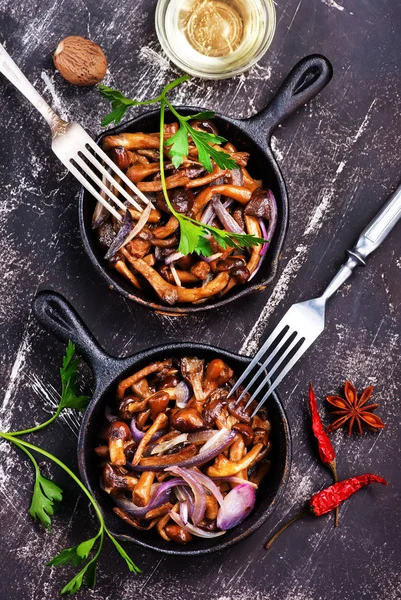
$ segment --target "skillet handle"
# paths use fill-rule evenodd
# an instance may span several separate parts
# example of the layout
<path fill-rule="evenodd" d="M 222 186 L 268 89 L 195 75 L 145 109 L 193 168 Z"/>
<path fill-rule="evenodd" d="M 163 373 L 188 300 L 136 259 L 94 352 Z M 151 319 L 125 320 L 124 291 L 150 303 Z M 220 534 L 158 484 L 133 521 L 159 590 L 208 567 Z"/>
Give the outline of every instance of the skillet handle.
<path fill-rule="evenodd" d="M 120 360 L 110 356 L 101 348 L 75 310 L 62 295 L 52 291 L 41 291 L 35 297 L 33 303 L 33 311 L 36 318 L 40 323 L 61 341 L 66 342 L 70 340 L 74 343 L 78 351 L 89 364 L 94 374 L 97 384 L 101 381 L 109 379 L 112 367 L 116 367 L 118 362 L 119 371 L 121 369 Z"/>
<path fill-rule="evenodd" d="M 333 74 L 333 69 L 331 64 L 328 59 L 321 55 L 315 54 L 306 57 L 299 61 L 284 80 L 280 88 L 275 96 L 268 106 L 254 117 L 253 120 L 262 121 L 268 128 L 267 132 L 269 139 L 273 131 L 279 124 L 299 108 L 308 102 L 324 89 L 331 79 Z"/>

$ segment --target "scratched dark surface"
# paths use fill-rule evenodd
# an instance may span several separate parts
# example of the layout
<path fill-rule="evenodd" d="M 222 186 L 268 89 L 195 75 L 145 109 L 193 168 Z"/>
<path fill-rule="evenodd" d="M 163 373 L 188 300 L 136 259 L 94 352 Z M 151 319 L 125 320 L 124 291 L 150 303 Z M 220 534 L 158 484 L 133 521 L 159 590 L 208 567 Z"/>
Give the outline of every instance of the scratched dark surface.
<path fill-rule="evenodd" d="M 45 419 L 53 410 L 63 346 L 39 328 L 31 313 L 31 301 L 38 286 L 55 288 L 68 296 L 108 352 L 123 355 L 167 341 L 195 339 L 252 355 L 265 334 L 275 325 L 292 302 L 317 294 L 333 275 L 356 236 L 399 182 L 401 159 L 401 108 L 400 85 L 401 49 L 401 4 L 392 0 L 278 0 L 277 5 L 278 28 L 270 51 L 248 75 L 217 83 L 194 81 L 176 94 L 175 102 L 216 107 L 232 116 L 250 115 L 261 109 L 298 58 L 313 52 L 323 53 L 333 62 L 335 78 L 317 99 L 294 115 L 275 134 L 274 149 L 287 181 L 291 205 L 291 221 L 278 277 L 269 290 L 216 311 L 185 319 L 160 317 L 110 292 L 85 257 L 78 229 L 77 204 L 78 186 L 49 150 L 50 136 L 45 123 L 11 85 L 0 79 L 1 112 L 0 293 L 2 430 L 18 429 Z M 108 543 L 100 560 L 97 589 L 81 592 L 80 598 L 110 600 L 115 598 L 240 600 L 401 599 L 400 377 L 401 254 L 399 225 L 368 263 L 335 297 L 328 310 L 327 330 L 279 389 L 291 422 L 294 448 L 290 481 L 280 506 L 259 532 L 228 551 L 205 557 L 176 559 L 130 547 L 128 552 L 143 569 L 143 575 L 132 577 Z M 153 27 L 155 1 L 61 0 L 0 0 L 0 38 L 36 87 L 62 116 L 80 121 L 95 135 L 106 106 L 94 89 L 77 89 L 63 81 L 52 67 L 51 55 L 62 36 L 83 34 L 101 44 L 110 62 L 106 81 L 142 100 L 178 74 L 162 55 Z M 66 504 L 54 520 L 54 533 L 46 532 L 27 515 L 33 475 L 25 459 L 2 442 L 0 472 L 1 600 L 54 600 L 73 571 L 50 569 L 43 564 L 60 549 L 93 535 L 97 524 L 86 500 L 62 473 L 40 462 L 65 489 Z M 304 398 L 311 378 L 320 397 L 338 391 L 347 376 L 360 388 L 372 383 L 386 430 L 349 438 L 342 431 L 333 435 L 341 478 L 362 472 L 375 472 L 389 479 L 389 488 L 373 487 L 360 492 L 342 508 L 340 527 L 335 531 L 330 517 L 298 523 L 266 554 L 262 545 L 279 523 L 294 513 L 311 494 L 330 483 L 330 475 L 320 466 L 309 430 Z M 79 419 L 69 414 L 34 439 L 75 467 L 75 446 Z"/>

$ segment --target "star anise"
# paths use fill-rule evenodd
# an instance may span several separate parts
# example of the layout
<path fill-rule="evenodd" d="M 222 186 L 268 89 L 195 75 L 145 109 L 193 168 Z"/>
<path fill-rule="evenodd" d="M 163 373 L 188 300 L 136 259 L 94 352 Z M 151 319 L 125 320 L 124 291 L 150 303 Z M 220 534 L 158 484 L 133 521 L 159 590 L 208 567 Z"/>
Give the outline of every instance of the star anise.
<path fill-rule="evenodd" d="M 350 381 L 346 381 L 344 387 L 344 392 L 345 398 L 337 396 L 330 396 L 326 398 L 330 404 L 338 409 L 331 414 L 340 416 L 327 428 L 327 432 L 333 431 L 348 423 L 348 435 L 351 435 L 354 425 L 358 427 L 359 432 L 362 436 L 362 425 L 365 424 L 374 430 L 382 429 L 386 426 L 379 417 L 371 413 L 380 405 L 376 403 L 367 405 L 373 390 L 373 386 L 368 386 L 362 393 L 359 399 L 355 388 Z"/>

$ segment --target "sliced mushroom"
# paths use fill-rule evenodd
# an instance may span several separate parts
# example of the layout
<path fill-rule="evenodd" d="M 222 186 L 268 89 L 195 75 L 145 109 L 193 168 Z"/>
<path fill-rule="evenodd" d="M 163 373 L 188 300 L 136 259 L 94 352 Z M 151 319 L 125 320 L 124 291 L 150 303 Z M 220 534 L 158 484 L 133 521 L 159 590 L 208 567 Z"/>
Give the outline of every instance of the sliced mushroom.
<path fill-rule="evenodd" d="M 132 501 L 138 506 L 142 507 L 146 506 L 149 502 L 151 494 L 152 487 L 155 477 L 155 473 L 148 471 L 144 471 L 141 475 L 135 486 L 132 491 Z"/>
<path fill-rule="evenodd" d="M 247 232 L 247 233 L 255 236 L 260 238 L 263 237 L 257 218 L 246 214 L 244 216 Z M 248 270 L 252 274 L 256 269 L 261 259 L 260 253 L 261 247 L 260 243 L 259 245 L 252 246 L 252 253 L 249 261 L 246 266 Z"/>
<path fill-rule="evenodd" d="M 167 190 L 178 187 L 184 187 L 191 180 L 188 176 L 179 171 L 178 173 L 169 176 L 165 178 L 165 182 Z M 145 181 L 139 182 L 137 187 L 144 192 L 157 192 L 162 190 L 162 185 L 161 180 L 154 180 L 147 182 Z"/>
<path fill-rule="evenodd" d="M 177 524 L 171 523 L 165 526 L 165 533 L 170 540 L 183 545 L 188 543 L 192 541 L 192 537 L 191 533 L 181 527 Z"/>
<path fill-rule="evenodd" d="M 147 531 L 151 529 L 158 523 L 159 519 L 154 519 L 149 522 L 150 523 L 144 524 L 138 520 L 130 516 L 127 512 L 122 509 L 118 507 L 113 507 L 114 514 L 116 514 L 127 523 L 132 526 L 139 530 Z"/>
<path fill-rule="evenodd" d="M 251 191 L 244 187 L 235 186 L 233 185 L 224 184 L 222 185 L 216 185 L 206 188 L 199 193 L 195 200 L 192 211 L 195 216 L 197 215 L 212 198 L 216 194 L 221 194 L 234 199 L 242 204 L 247 204 L 251 197 Z"/>
<path fill-rule="evenodd" d="M 184 378 L 191 384 L 196 400 L 203 400 L 204 398 L 203 384 L 204 367 L 204 361 L 200 359 L 193 357 L 184 357 L 181 361 L 181 371 Z"/>
<path fill-rule="evenodd" d="M 221 387 L 230 380 L 233 376 L 233 370 L 225 363 L 220 359 L 215 359 L 210 361 L 208 365 L 206 370 L 205 379 L 203 383 L 203 392 L 206 397 L 213 391 L 217 388 Z"/>
<path fill-rule="evenodd" d="M 147 366 L 121 381 L 118 385 L 117 392 L 117 399 L 121 400 L 124 396 L 125 392 L 128 388 L 132 386 L 140 380 L 146 377 L 151 374 L 161 371 L 166 367 L 171 367 L 172 363 L 172 359 L 168 359 L 163 361 L 158 361 Z"/>
<path fill-rule="evenodd" d="M 148 404 L 146 399 L 141 399 L 136 396 L 132 395 L 128 395 L 123 398 L 119 404 L 118 409 L 118 414 L 121 419 L 129 420 L 133 418 L 133 415 L 146 409 Z"/>
<path fill-rule="evenodd" d="M 136 450 L 132 463 L 133 466 L 139 464 L 146 446 L 148 444 L 154 433 L 166 427 L 168 423 L 168 417 L 164 413 L 160 413 L 156 418 L 153 424 L 149 428 L 140 442 Z"/>
<path fill-rule="evenodd" d="M 103 149 L 106 151 L 116 147 L 122 147 L 128 150 L 133 150 L 147 148 L 159 148 L 160 144 L 160 138 L 159 134 L 148 134 L 140 132 L 135 133 L 126 133 L 115 135 L 105 137 L 103 141 Z"/>
<path fill-rule="evenodd" d="M 173 504 L 169 502 L 165 503 L 160 506 L 151 510 L 146 513 L 145 518 L 145 519 L 150 520 L 157 518 L 159 518 L 165 515 L 173 508 Z"/>
<path fill-rule="evenodd" d="M 124 452 L 125 442 L 132 439 L 130 430 L 127 424 L 122 421 L 114 421 L 108 425 L 104 433 L 104 438 L 107 439 L 109 447 L 110 460 L 113 465 L 122 466 L 126 464 L 126 457 Z"/>
<path fill-rule="evenodd" d="M 108 494 L 113 494 L 118 493 L 124 491 L 132 491 L 138 482 L 138 478 L 131 475 L 121 473 L 118 467 L 112 465 L 108 463 L 104 467 L 102 474 L 102 478 L 103 488 Z"/>
<path fill-rule="evenodd" d="M 257 444 L 238 462 L 234 462 L 228 459 L 222 454 L 217 457 L 214 464 L 207 469 L 206 474 L 211 477 L 233 476 L 244 469 L 249 467 L 258 456 L 263 447 L 262 444 Z"/>
<path fill-rule="evenodd" d="M 190 433 L 198 431 L 205 429 L 207 425 L 201 414 L 200 414 L 196 408 L 191 407 L 187 407 L 177 411 L 172 418 L 171 423 L 172 427 L 177 430 L 184 433 Z"/>

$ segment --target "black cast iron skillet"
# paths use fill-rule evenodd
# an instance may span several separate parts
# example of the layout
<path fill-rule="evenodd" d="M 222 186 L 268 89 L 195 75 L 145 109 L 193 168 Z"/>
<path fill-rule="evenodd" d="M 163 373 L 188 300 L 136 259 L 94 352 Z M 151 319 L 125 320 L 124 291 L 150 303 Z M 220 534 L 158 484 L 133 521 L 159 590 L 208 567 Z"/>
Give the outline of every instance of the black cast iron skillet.
<path fill-rule="evenodd" d="M 284 180 L 271 148 L 271 137 L 275 128 L 292 113 L 316 96 L 327 84 L 332 76 L 332 66 L 324 56 L 312 55 L 301 60 L 291 71 L 274 97 L 265 109 L 253 117 L 242 121 L 224 116 L 217 112 L 214 121 L 220 133 L 235 145 L 239 151 L 250 152 L 250 172 L 256 179 L 263 179 L 264 185 L 272 189 L 278 204 L 278 224 L 267 255 L 259 272 L 249 285 L 234 288 L 222 297 L 213 297 L 200 305 L 186 304 L 171 307 L 162 303 L 151 289 L 147 292 L 135 290 L 131 284 L 113 269 L 109 268 L 103 258 L 104 250 L 100 249 L 91 225 L 95 199 L 82 188 L 79 207 L 80 225 L 83 242 L 90 259 L 98 272 L 107 282 L 110 288 L 116 290 L 124 296 L 152 309 L 171 314 L 186 314 L 222 306 L 233 300 L 265 288 L 274 278 L 277 272 L 279 258 L 284 241 L 288 224 L 288 198 Z M 153 132 L 159 130 L 159 110 L 147 112 L 113 129 L 107 131 L 97 138 L 97 143 L 101 143 L 105 136 L 127 132 Z M 204 109 L 197 107 L 180 107 L 180 114 L 189 115 Z M 176 120 L 167 110 L 166 123 Z"/>
<path fill-rule="evenodd" d="M 213 539 L 196 539 L 185 547 L 162 540 L 157 533 L 139 531 L 126 524 L 112 512 L 113 504 L 109 496 L 100 489 L 98 460 L 93 450 L 98 444 L 98 435 L 105 422 L 105 409 L 108 404 L 114 405 L 116 384 L 123 378 L 152 362 L 170 357 L 195 356 L 209 360 L 220 356 L 239 375 L 251 359 L 209 345 L 190 343 L 182 343 L 152 348 L 122 359 L 110 356 L 100 347 L 70 304 L 59 294 L 46 291 L 38 294 L 34 300 L 34 313 L 39 322 L 64 342 L 72 340 L 80 354 L 86 359 L 92 370 L 95 380 L 95 391 L 83 418 L 78 440 L 78 464 L 82 480 L 94 496 L 103 514 L 108 528 L 118 539 L 134 542 L 142 546 L 168 554 L 183 555 L 194 555 L 208 553 L 226 548 L 243 539 L 257 529 L 270 516 L 281 497 L 288 479 L 291 456 L 291 442 L 288 422 L 283 407 L 276 393 L 272 394 L 266 406 L 272 425 L 272 469 L 262 483 L 258 491 L 256 505 L 249 517 L 238 526 L 223 536 Z"/>

